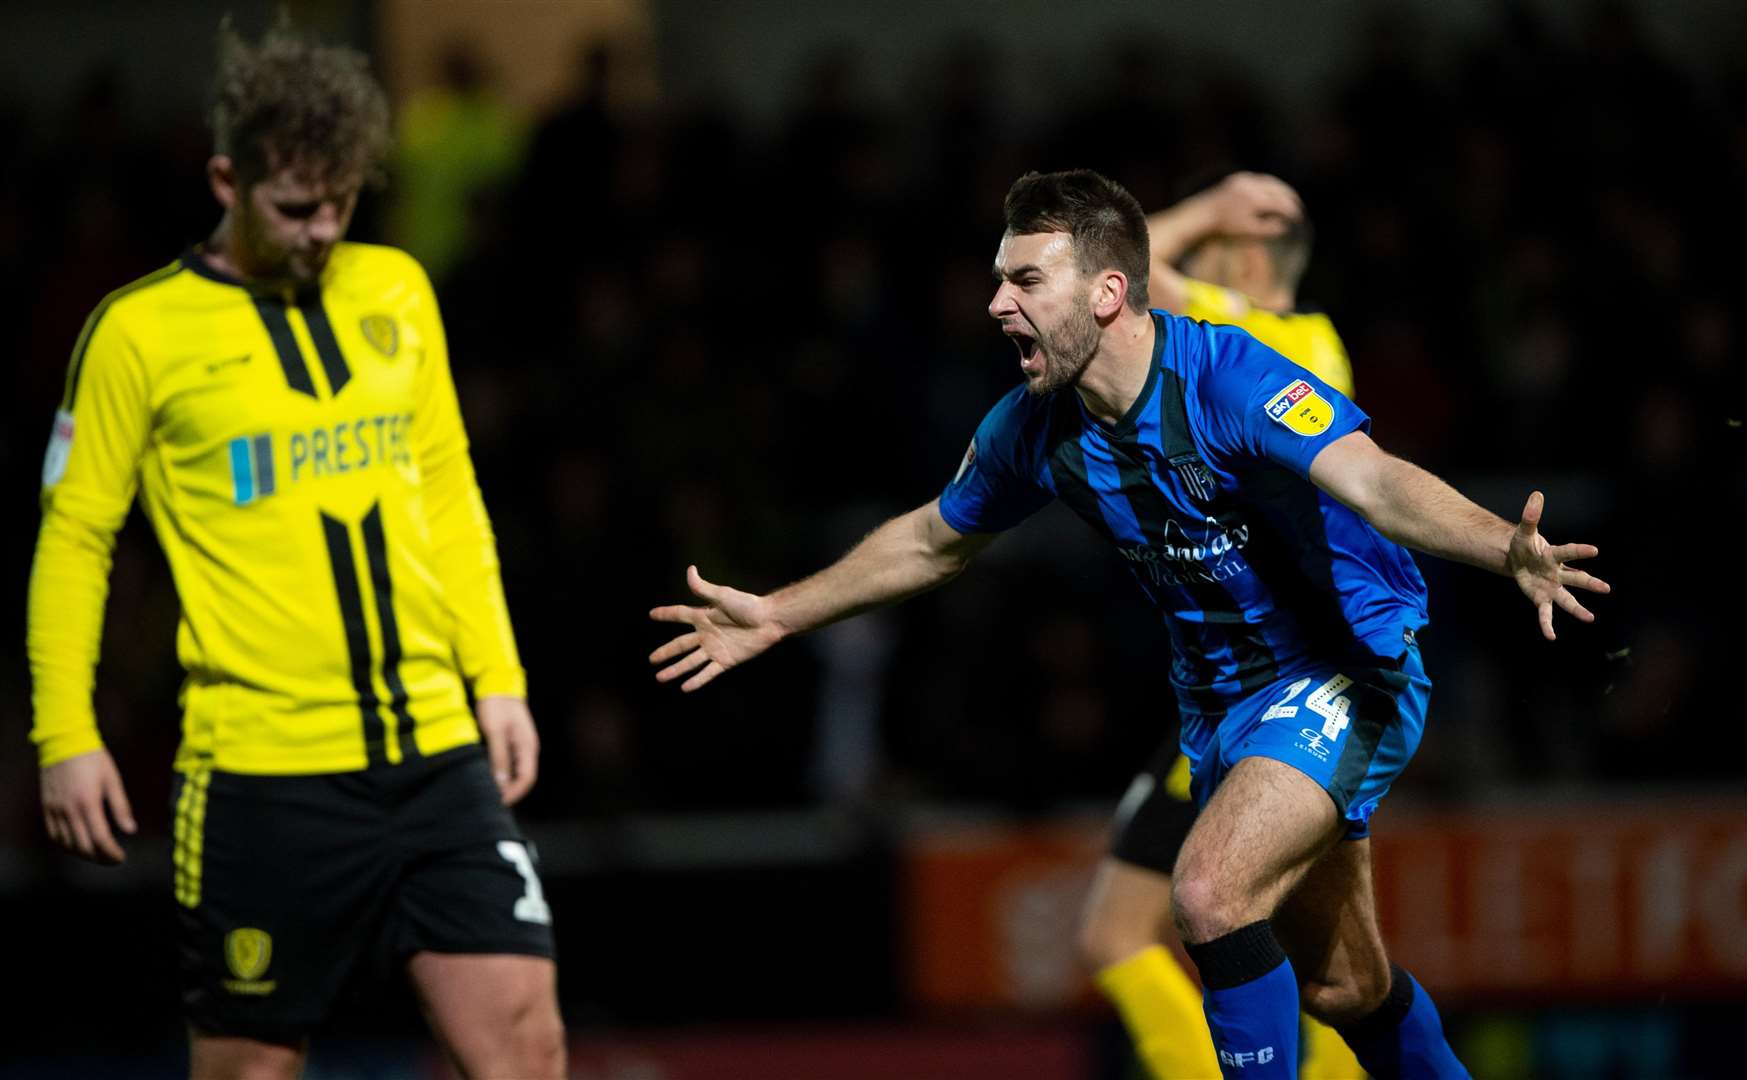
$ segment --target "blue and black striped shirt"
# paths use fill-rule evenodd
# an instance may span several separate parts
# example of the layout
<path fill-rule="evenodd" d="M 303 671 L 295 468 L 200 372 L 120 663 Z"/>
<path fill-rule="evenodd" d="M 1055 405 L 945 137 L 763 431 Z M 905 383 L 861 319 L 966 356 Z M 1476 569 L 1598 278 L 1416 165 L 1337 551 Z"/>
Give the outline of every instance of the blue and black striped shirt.
<path fill-rule="evenodd" d="M 1362 659 L 1392 661 L 1427 621 L 1425 584 L 1407 551 L 1308 480 L 1310 463 L 1322 448 L 1354 430 L 1369 430 L 1370 418 L 1342 394 L 1237 328 L 1213 325 L 1154 311 L 1155 347 L 1148 381 L 1127 416 L 1113 428 L 1095 420 L 1072 390 L 1034 397 L 1021 385 L 998 402 L 980 425 L 964 463 L 939 500 L 947 524 L 963 533 L 1004 531 L 1058 497 L 1118 549 L 1164 620 L 1174 643 L 1172 678 L 1183 711 L 1212 716 L 1303 665 Z"/>

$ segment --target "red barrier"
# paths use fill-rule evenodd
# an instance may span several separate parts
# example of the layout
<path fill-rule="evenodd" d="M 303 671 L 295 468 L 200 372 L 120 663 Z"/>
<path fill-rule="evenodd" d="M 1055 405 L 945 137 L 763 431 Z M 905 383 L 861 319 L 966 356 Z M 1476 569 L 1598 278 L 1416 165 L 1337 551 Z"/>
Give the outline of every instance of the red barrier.
<path fill-rule="evenodd" d="M 1393 955 L 1445 998 L 1622 1000 L 1747 998 L 1747 801 L 1634 800 L 1596 805 L 1519 805 L 1451 814 L 1410 813 L 1391 806 L 1378 819 L 1374 843 L 1379 912 Z M 946 826 L 917 831 L 907 846 L 904 889 L 909 983 L 914 1000 L 934 1006 L 1063 1009 L 1094 1000 L 1074 953 L 1075 919 L 1106 834 L 1104 822 L 1076 821 L 1042 827 Z"/>
<path fill-rule="evenodd" d="M 1591 998 L 1724 997 L 1747 993 L 1747 804 L 1629 803 L 1578 808 L 1512 808 L 1444 817 L 1404 816 L 1380 824 L 1375 842 L 1379 912 L 1394 955 L 1442 995 L 1528 993 Z"/>

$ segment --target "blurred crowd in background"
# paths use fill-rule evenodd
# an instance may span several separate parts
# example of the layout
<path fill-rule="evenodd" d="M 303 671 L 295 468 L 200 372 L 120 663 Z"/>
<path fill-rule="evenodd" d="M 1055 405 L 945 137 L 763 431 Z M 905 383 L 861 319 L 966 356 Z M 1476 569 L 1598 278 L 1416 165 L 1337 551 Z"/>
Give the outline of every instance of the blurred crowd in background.
<path fill-rule="evenodd" d="M 1624 7 L 1597 5 L 1574 37 L 1514 7 L 1431 65 L 1422 29 L 1380 15 L 1361 30 L 1357 60 L 1327 71 L 1325 94 L 1287 109 L 1228 69 L 1178 61 L 1169 38 L 1130 36 L 1066 75 L 1056 114 L 1014 116 L 993 87 L 1000 51 L 971 38 L 916 60 L 928 93 L 899 108 L 873 104 L 854 45 L 815 56 L 775 131 L 716 105 L 630 110 L 610 95 L 614 50 L 580 48 L 573 96 L 546 115 L 521 115 L 496 94 L 491 68 L 457 46 L 439 84 L 397 104 L 401 143 L 387 190 L 366 197 L 353 238 L 404 245 L 428 263 L 444 304 L 456 375 L 545 745 L 542 783 L 524 807 L 531 822 L 682 810 L 960 801 L 1036 812 L 1115 798 L 1155 744 L 1174 733 L 1165 634 L 1120 567 L 1077 522 L 1052 510 L 1015 532 L 946 591 L 791 644 L 692 697 L 653 683 L 645 655 L 666 636 L 646 610 L 681 597 L 688 562 L 712 580 L 762 592 L 822 565 L 884 517 L 931 499 L 950 478 L 983 411 L 1019 379 L 1015 354 L 985 313 L 1005 188 L 1026 169 L 1098 168 L 1157 210 L 1235 167 L 1276 172 L 1301 190 L 1319 237 L 1301 299 L 1329 312 L 1345 338 L 1378 442 L 1447 476 L 1507 517 L 1544 487 L 1548 536 L 1600 544 L 1597 572 L 1616 586 L 1592 628 L 1565 619 L 1551 646 L 1509 582 L 1424 559 L 1434 621 L 1423 639 L 1437 691 L 1422 753 L 1399 787 L 1409 798 L 1468 799 L 1504 789 L 1714 784 L 1739 775 L 1747 738 L 1733 679 L 1743 590 L 1733 552 L 1746 498 L 1739 286 L 1747 236 L 1747 81 L 1705 80 L 1658 52 Z M 200 241 L 218 218 L 202 174 L 210 142 L 197 114 L 169 126 L 139 124 L 121 74 L 100 68 L 51 116 L 0 104 L 0 342 L 11 383 L 0 397 L 0 471 L 10 527 L 0 531 L 0 603 L 21 630 L 40 460 L 74 337 L 101 296 Z M 177 726 L 174 589 L 148 529 L 135 519 L 116 556 L 97 712 L 148 829 L 164 816 Z M 23 750 L 29 679 L 19 648 L 0 669 L 11 751 L 0 755 L 0 827 L 41 847 L 33 757 Z"/>

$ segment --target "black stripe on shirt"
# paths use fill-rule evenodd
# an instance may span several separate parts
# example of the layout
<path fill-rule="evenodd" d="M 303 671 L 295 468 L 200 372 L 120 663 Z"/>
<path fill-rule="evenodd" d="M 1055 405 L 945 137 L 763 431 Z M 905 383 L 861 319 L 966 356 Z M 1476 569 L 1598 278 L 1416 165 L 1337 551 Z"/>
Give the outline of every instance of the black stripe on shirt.
<path fill-rule="evenodd" d="M 288 319 L 284 301 L 276 297 L 258 296 L 253 298 L 256 309 L 266 327 L 290 388 L 313 397 L 317 395 L 311 376 Z"/>
<path fill-rule="evenodd" d="M 363 519 L 361 528 L 373 586 L 383 650 L 382 665 L 384 680 L 391 695 L 390 706 L 397 721 L 398 742 L 403 759 L 419 756 L 413 733 L 414 723 L 408 708 L 408 696 L 399 669 L 402 657 L 402 647 L 393 605 L 391 576 L 387 557 L 385 533 L 382 526 L 380 505 L 375 505 Z"/>
<path fill-rule="evenodd" d="M 386 730 L 378 710 L 378 701 L 371 676 L 370 653 L 361 592 L 348 530 L 345 524 L 325 514 L 320 515 L 334 573 L 336 588 L 349 654 L 352 680 L 362 715 L 367 762 L 371 766 L 386 764 L 385 740 Z"/>
<path fill-rule="evenodd" d="M 318 293 L 299 301 L 299 309 L 302 313 L 312 341 L 324 370 L 332 395 L 337 396 L 351 377 L 349 366 L 341 351 Z"/>
<path fill-rule="evenodd" d="M 1079 440 L 1084 429 L 1072 396 L 1072 391 L 1058 395 L 1055 405 L 1056 415 L 1051 431 L 1052 444 L 1047 453 L 1056 481 L 1056 496 L 1075 513 L 1100 533 L 1108 533 L 1109 529 L 1096 493 L 1091 484 Z"/>
<path fill-rule="evenodd" d="M 1089 477 L 1079 439 L 1083 428 L 1077 409 L 1070 400 L 1059 415 L 1055 428 L 1060 438 L 1051 449 L 1050 460 L 1056 479 L 1057 495 L 1070 509 L 1104 535 L 1109 536 L 1110 528 Z M 1227 704 L 1226 698 L 1211 689 L 1212 678 L 1208 678 L 1205 685 L 1176 685 L 1176 691 L 1185 696 L 1204 714 L 1212 716 L 1224 715 Z M 1193 666 L 1199 671 L 1203 670 L 1200 664 L 1193 664 L 1189 651 L 1179 647 L 1177 659 L 1181 667 Z M 1143 582 L 1143 588 L 1152 599 L 1152 587 Z M 1167 618 L 1167 626 L 1173 621 Z"/>

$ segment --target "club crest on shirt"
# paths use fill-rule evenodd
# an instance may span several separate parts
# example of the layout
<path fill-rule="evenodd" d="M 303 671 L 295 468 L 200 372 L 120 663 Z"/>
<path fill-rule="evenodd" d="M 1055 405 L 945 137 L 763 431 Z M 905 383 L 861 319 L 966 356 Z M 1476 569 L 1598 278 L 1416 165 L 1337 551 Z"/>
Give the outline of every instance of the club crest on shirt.
<path fill-rule="evenodd" d="M 969 446 L 953 480 L 954 485 L 959 482 L 974 463 L 976 458 L 976 444 L 974 438 Z"/>
<path fill-rule="evenodd" d="M 1268 402 L 1265 409 L 1270 418 L 1302 436 L 1317 436 L 1327 431 L 1333 421 L 1333 405 L 1324 398 L 1305 380 L 1299 379 L 1285 387 Z"/>
<path fill-rule="evenodd" d="M 1197 454 L 1190 453 L 1176 456 L 1169 459 L 1169 463 L 1193 498 L 1201 502 L 1211 502 L 1218 490 L 1218 486 L 1211 473 Z"/>
<path fill-rule="evenodd" d="M 394 357 L 398 349 L 398 329 L 393 317 L 381 314 L 371 314 L 363 317 L 360 324 L 361 331 L 367 342 L 388 358 Z"/>

